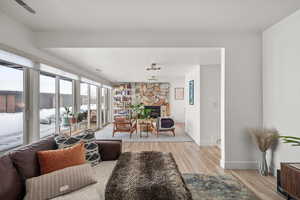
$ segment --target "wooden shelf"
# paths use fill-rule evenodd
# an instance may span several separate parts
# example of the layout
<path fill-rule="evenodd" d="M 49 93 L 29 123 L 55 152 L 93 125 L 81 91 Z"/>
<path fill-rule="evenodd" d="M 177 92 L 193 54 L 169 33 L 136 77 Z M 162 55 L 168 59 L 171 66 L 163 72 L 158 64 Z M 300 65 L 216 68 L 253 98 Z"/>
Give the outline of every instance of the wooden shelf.
<path fill-rule="evenodd" d="M 132 93 L 133 91 L 130 83 L 124 83 L 114 87 L 113 106 L 113 113 L 114 115 L 122 113 L 128 113 L 129 115 L 130 110 L 131 110 L 129 106 L 131 105 L 132 99 Z"/>

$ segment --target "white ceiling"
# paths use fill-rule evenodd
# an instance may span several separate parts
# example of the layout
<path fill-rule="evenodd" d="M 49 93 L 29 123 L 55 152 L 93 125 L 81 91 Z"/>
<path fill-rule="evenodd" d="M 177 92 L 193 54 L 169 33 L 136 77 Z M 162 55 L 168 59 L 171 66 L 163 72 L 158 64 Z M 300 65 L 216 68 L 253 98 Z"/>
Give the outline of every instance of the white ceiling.
<path fill-rule="evenodd" d="M 36 15 L 30 14 L 18 5 L 12 0 L 0 0 L 0 9 L 8 15 L 28 26 L 35 31 L 80 31 L 84 32 L 109 30 L 113 31 L 130 30 L 157 31 L 170 31 L 174 30 L 181 31 L 205 31 L 209 32 L 216 31 L 260 31 L 279 21 L 279 20 L 300 8 L 300 0 L 127 0 L 123 1 L 117 0 L 23 0 L 37 11 Z"/>
<path fill-rule="evenodd" d="M 93 72 L 113 82 L 141 82 L 146 81 L 152 75 L 156 75 L 161 82 L 173 80 L 177 78 L 183 78 L 187 70 L 191 67 L 197 65 L 211 65 L 220 64 L 220 49 L 214 48 L 52 48 L 46 50 L 55 56 L 63 58 L 71 63 L 73 63 Z M 154 74 L 145 70 L 146 67 L 150 66 L 152 62 L 159 63 L 162 69 L 159 73 Z M 100 68 L 101 72 L 95 70 Z"/>

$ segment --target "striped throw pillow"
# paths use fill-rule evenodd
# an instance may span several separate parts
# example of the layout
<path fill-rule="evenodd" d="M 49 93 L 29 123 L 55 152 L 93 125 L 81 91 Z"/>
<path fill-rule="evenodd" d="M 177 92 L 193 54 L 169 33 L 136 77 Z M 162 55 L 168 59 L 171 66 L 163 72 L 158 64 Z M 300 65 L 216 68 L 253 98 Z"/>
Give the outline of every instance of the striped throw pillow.
<path fill-rule="evenodd" d="M 24 200 L 37 200 L 48 199 L 56 197 L 77 190 L 81 188 L 97 182 L 92 167 L 88 164 L 82 164 L 84 165 L 79 165 L 66 168 L 43 175 L 36 177 L 31 178 L 26 180 L 26 194 Z"/>

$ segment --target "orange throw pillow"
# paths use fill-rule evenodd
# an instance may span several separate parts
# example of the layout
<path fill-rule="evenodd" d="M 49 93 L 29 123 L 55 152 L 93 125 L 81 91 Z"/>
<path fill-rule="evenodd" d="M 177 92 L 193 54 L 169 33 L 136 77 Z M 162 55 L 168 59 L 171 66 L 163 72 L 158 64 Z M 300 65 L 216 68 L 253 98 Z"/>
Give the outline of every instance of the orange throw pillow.
<path fill-rule="evenodd" d="M 58 170 L 68 167 L 76 165 L 80 165 L 86 163 L 85 154 L 85 150 L 84 145 L 85 144 L 81 143 L 71 147 L 62 149 L 54 150 L 42 151 L 38 151 L 37 153 L 40 166 L 40 168 L 41 174 L 45 174 Z"/>

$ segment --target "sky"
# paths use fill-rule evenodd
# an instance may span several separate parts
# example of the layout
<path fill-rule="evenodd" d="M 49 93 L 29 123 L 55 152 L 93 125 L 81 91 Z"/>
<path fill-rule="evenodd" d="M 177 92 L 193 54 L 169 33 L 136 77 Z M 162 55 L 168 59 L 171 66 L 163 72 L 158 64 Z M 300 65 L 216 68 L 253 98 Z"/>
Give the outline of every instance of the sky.
<path fill-rule="evenodd" d="M 23 71 L 21 70 L 14 69 L 12 68 L 4 67 L 0 65 L 0 90 L 17 91 L 23 91 Z"/>
<path fill-rule="evenodd" d="M 23 71 L 21 70 L 11 68 L 0 65 L 0 90 L 11 91 L 23 91 Z M 55 93 L 55 78 L 48 76 L 44 75 L 40 75 L 40 91 L 43 93 Z M 60 93 L 63 94 L 72 94 L 72 82 L 70 81 L 64 80 L 60 80 Z M 84 83 L 80 84 L 81 95 L 87 95 L 87 87 L 88 85 Z M 92 97 L 96 97 L 97 92 L 97 87 L 92 85 L 91 86 L 91 91 L 90 89 L 91 95 Z"/>
<path fill-rule="evenodd" d="M 16 69 L 7 67 L 0 65 L 0 90 L 11 91 L 23 91 L 23 71 L 21 70 Z M 49 76 L 41 75 L 40 78 L 40 91 L 43 93 L 55 93 L 55 78 Z M 60 93 L 63 94 L 72 94 L 72 81 L 60 80 Z"/>

